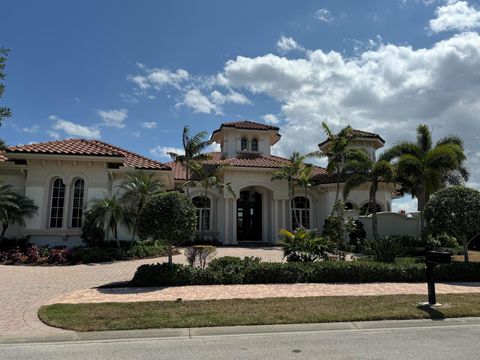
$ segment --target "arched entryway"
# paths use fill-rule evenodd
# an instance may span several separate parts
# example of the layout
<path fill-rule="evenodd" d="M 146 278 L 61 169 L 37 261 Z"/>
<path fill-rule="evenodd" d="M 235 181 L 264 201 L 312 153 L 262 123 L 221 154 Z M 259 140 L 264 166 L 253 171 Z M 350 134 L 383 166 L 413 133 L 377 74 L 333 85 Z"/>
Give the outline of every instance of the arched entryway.
<path fill-rule="evenodd" d="M 241 242 L 242 241 L 262 241 L 262 194 L 251 189 L 240 191 L 240 193 L 237 202 L 237 241 Z"/>

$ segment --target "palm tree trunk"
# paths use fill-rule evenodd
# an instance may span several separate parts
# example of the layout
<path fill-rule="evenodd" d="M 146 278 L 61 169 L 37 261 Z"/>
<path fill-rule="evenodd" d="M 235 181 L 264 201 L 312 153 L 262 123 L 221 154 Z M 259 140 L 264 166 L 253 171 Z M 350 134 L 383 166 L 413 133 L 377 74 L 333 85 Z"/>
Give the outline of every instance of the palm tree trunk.
<path fill-rule="evenodd" d="M 186 179 L 187 185 L 188 183 L 190 179 L 189 172 L 190 171 L 189 166 L 189 162 L 188 159 L 185 163 L 186 171 Z M 189 185 L 186 186 L 186 194 L 188 198 L 189 196 Z"/>
<path fill-rule="evenodd" d="M 207 202 L 208 196 L 207 198 L 208 192 L 208 188 L 206 185 L 205 190 L 205 192 L 203 202 L 202 220 L 201 229 L 201 234 L 202 242 L 204 242 L 204 231 L 206 216 Z"/>
<path fill-rule="evenodd" d="M 337 202 L 339 197 L 340 187 L 340 170 L 341 169 L 337 168 L 336 181 L 336 190 L 335 205 Z"/>
<path fill-rule="evenodd" d="M 171 272 L 173 272 L 173 246 L 171 244 L 167 244 L 167 248 L 168 262 L 168 266 Z"/>
<path fill-rule="evenodd" d="M 2 226 L 2 231 L 0 235 L 0 245 L 3 241 L 5 236 L 6 230 L 7 230 L 9 225 L 8 222 L 4 222 Z"/>
<path fill-rule="evenodd" d="M 469 258 L 468 247 L 469 243 L 467 239 L 465 238 L 463 239 L 464 255 L 464 260 L 465 264 L 468 264 L 469 262 Z"/>
<path fill-rule="evenodd" d="M 295 225 L 294 223 L 292 227 L 293 229 L 291 230 L 295 230 L 298 227 L 299 223 L 297 213 L 294 209 L 295 197 L 295 185 L 296 184 L 292 183 L 291 190 L 292 198 L 291 196 L 290 204 L 290 208 L 294 215 L 294 219 Z"/>
<path fill-rule="evenodd" d="M 378 186 L 377 182 L 372 182 L 370 189 L 369 200 L 372 213 L 372 232 L 374 239 L 378 241 L 380 237 L 379 238 L 378 229 L 376 201 L 376 194 Z"/>
<path fill-rule="evenodd" d="M 118 248 L 121 248 L 120 241 L 119 242 L 117 229 L 116 225 L 112 230 L 112 232 Z"/>

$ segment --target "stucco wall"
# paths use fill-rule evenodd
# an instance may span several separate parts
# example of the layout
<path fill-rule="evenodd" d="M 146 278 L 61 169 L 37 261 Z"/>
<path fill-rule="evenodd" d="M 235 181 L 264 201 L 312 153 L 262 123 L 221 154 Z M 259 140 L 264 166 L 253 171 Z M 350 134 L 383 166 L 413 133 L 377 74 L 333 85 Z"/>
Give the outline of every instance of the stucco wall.
<path fill-rule="evenodd" d="M 420 237 L 420 218 L 418 213 L 414 213 L 409 216 L 398 213 L 388 212 L 382 212 L 377 214 L 378 220 L 378 232 L 380 236 L 393 235 L 401 234 L 402 235 L 409 235 L 417 237 Z M 372 217 L 371 216 L 359 216 L 358 219 L 363 223 L 367 239 L 373 239 L 372 230 Z"/>

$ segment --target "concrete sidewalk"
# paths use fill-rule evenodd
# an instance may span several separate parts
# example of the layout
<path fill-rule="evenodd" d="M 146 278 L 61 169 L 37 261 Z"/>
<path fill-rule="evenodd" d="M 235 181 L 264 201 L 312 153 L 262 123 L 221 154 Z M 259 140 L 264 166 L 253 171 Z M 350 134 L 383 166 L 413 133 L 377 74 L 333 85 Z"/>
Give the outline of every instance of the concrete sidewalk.
<path fill-rule="evenodd" d="M 462 327 L 480 327 L 480 317 L 466 317 L 464 318 L 453 318 L 438 320 L 424 319 L 344 322 L 295 324 L 262 325 L 215 327 L 191 328 L 176 328 L 108 331 L 86 332 L 79 332 L 67 331 L 55 334 L 26 336 L 20 337 L 0 337 L 0 349 L 8 344 L 23 343 L 38 343 L 91 342 L 130 341 L 150 339 L 192 339 L 206 337 L 245 336 L 265 335 L 270 334 L 308 333 L 352 332 L 356 332 L 423 328 Z"/>
<path fill-rule="evenodd" d="M 51 299 L 47 304 L 62 303 L 85 303 L 118 302 L 159 301 L 188 300 L 248 299 L 284 297 L 350 296 L 385 295 L 410 294 L 427 294 L 427 286 L 423 283 L 378 283 L 356 284 L 280 284 L 230 285 L 185 286 L 175 287 L 153 288 L 98 288 L 79 290 Z M 436 288 L 438 294 L 453 293 L 469 293 L 476 294 L 480 293 L 480 282 L 472 283 L 437 283 Z"/>

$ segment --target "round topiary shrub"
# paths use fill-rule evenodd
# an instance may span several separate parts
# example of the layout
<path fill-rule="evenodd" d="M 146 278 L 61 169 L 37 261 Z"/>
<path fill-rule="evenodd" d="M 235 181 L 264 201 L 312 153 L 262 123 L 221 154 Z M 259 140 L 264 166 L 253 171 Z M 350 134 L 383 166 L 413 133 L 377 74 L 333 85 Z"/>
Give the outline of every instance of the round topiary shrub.
<path fill-rule="evenodd" d="M 143 239 L 149 239 L 158 240 L 164 243 L 167 248 L 167 252 L 171 268 L 172 260 L 173 248 L 191 240 L 196 235 L 197 220 L 196 209 L 191 200 L 184 194 L 177 192 L 169 192 L 157 195 L 150 199 L 145 205 L 139 217 L 138 224 L 138 235 Z"/>

